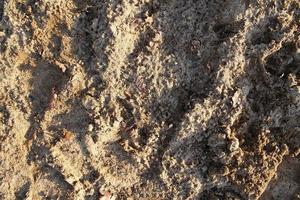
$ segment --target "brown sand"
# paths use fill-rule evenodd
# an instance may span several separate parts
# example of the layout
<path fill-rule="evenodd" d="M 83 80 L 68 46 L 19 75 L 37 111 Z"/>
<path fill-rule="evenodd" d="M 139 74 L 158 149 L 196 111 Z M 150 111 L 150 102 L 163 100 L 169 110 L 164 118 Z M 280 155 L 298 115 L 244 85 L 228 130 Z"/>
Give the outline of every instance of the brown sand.
<path fill-rule="evenodd" d="M 300 199 L 300 40 L 300 0 L 131 0 L 1 0 L 0 8 L 0 199 L 76 199 L 80 200 L 137 199 L 244 200 L 249 199 L 278 200 Z"/>

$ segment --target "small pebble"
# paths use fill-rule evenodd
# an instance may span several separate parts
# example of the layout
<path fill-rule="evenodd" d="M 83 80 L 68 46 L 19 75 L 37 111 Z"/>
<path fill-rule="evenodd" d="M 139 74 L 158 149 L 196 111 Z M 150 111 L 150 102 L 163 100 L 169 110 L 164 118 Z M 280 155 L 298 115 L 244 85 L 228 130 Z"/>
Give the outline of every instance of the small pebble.
<path fill-rule="evenodd" d="M 89 124 L 88 129 L 89 132 L 92 132 L 94 128 L 92 124 Z"/>

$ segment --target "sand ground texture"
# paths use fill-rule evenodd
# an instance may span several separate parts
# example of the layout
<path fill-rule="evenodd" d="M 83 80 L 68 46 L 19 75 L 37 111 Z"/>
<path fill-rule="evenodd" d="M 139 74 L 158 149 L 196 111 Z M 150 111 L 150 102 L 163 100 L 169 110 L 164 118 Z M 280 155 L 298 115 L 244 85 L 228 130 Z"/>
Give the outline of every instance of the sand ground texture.
<path fill-rule="evenodd" d="M 293 0 L 99 0 L 0 0 L 0 199 L 76 199 L 80 200 L 117 199 L 151 199 L 248 200 L 256 199 L 269 200 L 300 199 L 300 46 L 300 1 Z"/>

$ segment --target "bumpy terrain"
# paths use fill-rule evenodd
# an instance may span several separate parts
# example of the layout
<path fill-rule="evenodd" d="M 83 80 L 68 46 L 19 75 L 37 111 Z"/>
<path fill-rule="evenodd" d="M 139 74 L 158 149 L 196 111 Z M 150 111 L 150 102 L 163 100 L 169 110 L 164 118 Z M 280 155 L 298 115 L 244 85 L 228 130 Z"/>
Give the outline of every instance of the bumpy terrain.
<path fill-rule="evenodd" d="M 132 199 L 251 200 L 288 200 L 300 199 L 300 1 L 294 0 L 95 0 L 0 0 L 0 199 L 68 199 L 87 200 Z"/>

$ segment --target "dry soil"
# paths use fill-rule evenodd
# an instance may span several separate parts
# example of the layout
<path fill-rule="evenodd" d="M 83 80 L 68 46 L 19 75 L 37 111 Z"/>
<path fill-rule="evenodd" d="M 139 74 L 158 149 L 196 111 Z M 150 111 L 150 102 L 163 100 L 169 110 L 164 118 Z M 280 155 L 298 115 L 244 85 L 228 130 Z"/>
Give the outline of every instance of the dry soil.
<path fill-rule="evenodd" d="M 0 199 L 26 199 L 30 200 L 49 199 L 104 200 L 112 199 L 163 200 L 174 199 L 207 200 L 288 200 L 300 199 L 300 37 L 300 0 L 0 0 Z"/>

